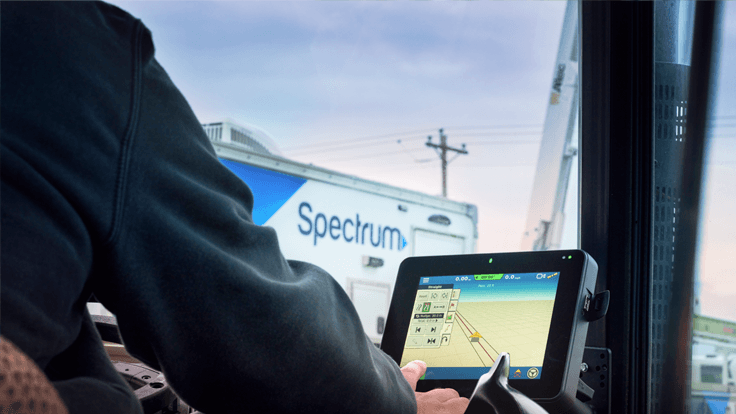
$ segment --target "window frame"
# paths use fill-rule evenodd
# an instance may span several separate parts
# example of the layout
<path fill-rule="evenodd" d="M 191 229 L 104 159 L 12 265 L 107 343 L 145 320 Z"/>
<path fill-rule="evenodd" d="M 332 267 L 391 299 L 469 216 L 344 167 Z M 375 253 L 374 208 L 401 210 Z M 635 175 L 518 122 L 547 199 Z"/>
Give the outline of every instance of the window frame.
<path fill-rule="evenodd" d="M 590 325 L 587 346 L 607 347 L 612 350 L 611 377 L 611 413 L 644 413 L 653 411 L 652 387 L 650 325 L 651 250 L 654 192 L 654 92 L 655 2 L 580 2 L 581 75 L 580 136 L 580 244 L 599 264 L 597 290 L 611 290 L 611 301 L 607 318 Z M 683 173 L 681 192 L 695 197 L 682 197 L 683 215 L 697 218 L 678 226 L 675 265 L 672 284 L 685 287 L 674 289 L 666 335 L 669 343 L 682 343 L 678 348 L 670 346 L 666 352 L 665 377 L 686 376 L 673 387 L 659 387 L 670 396 L 662 399 L 661 412 L 676 413 L 685 412 L 689 396 L 689 376 L 694 263 L 695 246 L 686 246 L 689 240 L 696 240 L 705 126 L 708 103 L 713 94 L 709 94 L 711 63 L 715 57 L 711 42 L 718 28 L 717 9 L 723 7 L 715 2 L 698 2 L 696 9 L 688 116 L 689 147 L 684 148 L 691 166 Z"/>

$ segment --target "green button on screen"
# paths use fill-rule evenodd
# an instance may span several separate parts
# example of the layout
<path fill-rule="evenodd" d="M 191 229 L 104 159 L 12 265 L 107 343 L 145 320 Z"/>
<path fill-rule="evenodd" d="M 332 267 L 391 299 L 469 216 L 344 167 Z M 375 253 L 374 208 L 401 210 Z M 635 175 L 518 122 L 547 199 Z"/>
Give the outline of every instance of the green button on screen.
<path fill-rule="evenodd" d="M 502 279 L 503 275 L 504 274 L 480 274 L 478 275 L 474 275 L 474 277 L 476 281 L 489 280 L 498 280 Z"/>

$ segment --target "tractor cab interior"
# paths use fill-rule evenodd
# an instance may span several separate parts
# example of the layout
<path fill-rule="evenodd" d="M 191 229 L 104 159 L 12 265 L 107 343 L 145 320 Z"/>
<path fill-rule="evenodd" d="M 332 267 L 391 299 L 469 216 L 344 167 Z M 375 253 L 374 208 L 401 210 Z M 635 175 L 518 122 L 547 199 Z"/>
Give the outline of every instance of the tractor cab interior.
<path fill-rule="evenodd" d="M 268 198 L 268 207 L 255 206 L 254 222 L 277 228 L 285 258 L 316 263 L 335 276 L 353 302 L 368 337 L 400 365 L 415 359 L 432 359 L 418 390 L 450 386 L 471 399 L 467 414 L 618 413 L 719 414 L 736 413 L 736 285 L 727 274 L 733 271 L 736 133 L 736 2 L 656 0 L 649 2 L 552 2 L 538 5 L 554 17 L 555 37 L 546 33 L 550 19 L 520 2 L 456 3 L 335 3 L 301 2 L 290 10 L 277 2 L 229 3 L 217 18 L 228 23 L 244 9 L 272 25 L 199 24 L 196 42 L 208 68 L 185 64 L 196 54 L 176 40 L 176 34 L 187 33 L 187 12 L 215 19 L 192 3 L 168 17 L 165 3 L 129 2 L 113 1 L 140 18 L 158 36 L 157 53 L 192 105 L 223 164 L 244 180 L 268 176 L 266 181 L 253 184 L 254 193 Z M 112 363 L 138 398 L 146 414 L 199 413 L 176 394 L 164 375 L 126 353 L 114 316 L 92 297 L 87 305 Z M 539 125 L 505 110 L 527 105 L 525 66 L 544 66 L 540 104 L 527 112 L 538 112 Z M 258 30 L 215 53 L 205 37 L 216 25 L 218 30 Z M 264 130 L 229 120 L 204 123 L 214 113 L 239 115 L 287 139 L 272 139 Z M 491 19 L 496 7 L 506 9 L 510 23 L 526 13 L 537 16 L 528 26 L 473 18 Z M 255 80 L 245 99 L 222 86 L 241 76 Z M 263 66 L 227 55 L 227 48 L 265 53 Z M 461 126 L 407 132 L 404 119 L 425 126 L 436 119 Z M 442 191 L 424 181 L 426 167 L 442 171 Z M 513 46 L 510 40 L 528 35 L 545 46 Z M 311 33 L 271 32 L 276 22 Z M 472 126 L 494 111 L 494 125 Z M 205 75 L 197 68 L 224 76 L 200 84 Z M 263 106 L 234 108 L 249 97 Z M 391 89 L 408 100 L 397 107 Z M 531 323 L 512 318 L 520 314 L 535 316 Z M 448 163 L 465 156 L 468 164 L 455 163 L 448 174 Z M 391 44 L 388 36 L 398 33 L 403 41 Z M 423 48 L 437 37 L 438 49 Z M 480 45 L 481 49 L 462 49 L 462 44 Z"/>

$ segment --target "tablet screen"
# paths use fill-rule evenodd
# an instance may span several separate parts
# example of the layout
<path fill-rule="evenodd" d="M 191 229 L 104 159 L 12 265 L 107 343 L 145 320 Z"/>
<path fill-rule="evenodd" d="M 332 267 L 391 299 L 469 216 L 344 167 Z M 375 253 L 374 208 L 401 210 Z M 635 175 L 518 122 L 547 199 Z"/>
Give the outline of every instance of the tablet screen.
<path fill-rule="evenodd" d="M 487 372 L 500 352 L 508 352 L 511 357 L 510 379 L 540 380 L 543 375 L 542 369 L 548 340 L 560 272 L 546 270 L 538 272 L 456 275 L 420 277 L 412 309 L 411 318 L 401 358 L 401 367 L 414 360 L 421 360 L 427 363 L 428 368 L 423 379 L 431 380 L 476 379 Z"/>

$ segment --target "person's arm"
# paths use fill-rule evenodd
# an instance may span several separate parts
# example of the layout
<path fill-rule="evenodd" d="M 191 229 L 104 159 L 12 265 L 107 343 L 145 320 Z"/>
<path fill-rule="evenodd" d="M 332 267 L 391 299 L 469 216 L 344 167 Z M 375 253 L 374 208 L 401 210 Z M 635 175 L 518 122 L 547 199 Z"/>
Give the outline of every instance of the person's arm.
<path fill-rule="evenodd" d="M 152 45 L 147 30 L 142 36 L 132 108 L 136 108 L 124 144 L 114 220 L 110 238 L 106 241 L 93 286 L 97 298 L 116 315 L 125 346 L 133 356 L 164 372 L 169 383 L 185 401 L 203 412 L 232 412 L 407 413 L 417 412 L 414 394 L 395 363 L 368 340 L 353 305 L 340 285 L 322 269 L 306 263 L 288 261 L 282 256 L 274 229 L 255 225 L 251 219 L 253 199 L 249 188 L 219 162 L 202 128 L 188 104 L 153 57 Z"/>
<path fill-rule="evenodd" d="M 139 412 L 140 405 L 108 360 L 85 308 L 91 293 L 116 314 L 124 342 L 131 353 L 161 371 L 182 399 L 205 412 L 416 413 L 415 396 L 395 363 L 366 338 L 353 306 L 337 282 L 316 266 L 284 260 L 274 231 L 251 222 L 252 196 L 246 185 L 220 164 L 191 109 L 154 59 L 149 31 L 125 12 L 101 2 L 13 2 L 3 5 L 2 148 L 2 330 L 45 371 L 72 412 Z"/>
<path fill-rule="evenodd" d="M 417 414 L 463 414 L 469 405 L 469 398 L 461 397 L 456 390 L 447 388 L 439 388 L 424 392 L 416 392 L 416 396 L 418 408 Z M 415 390 L 419 379 L 425 374 L 427 367 L 425 362 L 417 360 L 409 363 L 401 368 L 402 373 L 413 390 Z"/>

